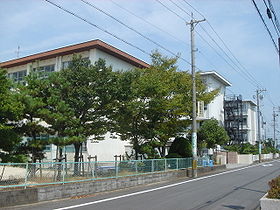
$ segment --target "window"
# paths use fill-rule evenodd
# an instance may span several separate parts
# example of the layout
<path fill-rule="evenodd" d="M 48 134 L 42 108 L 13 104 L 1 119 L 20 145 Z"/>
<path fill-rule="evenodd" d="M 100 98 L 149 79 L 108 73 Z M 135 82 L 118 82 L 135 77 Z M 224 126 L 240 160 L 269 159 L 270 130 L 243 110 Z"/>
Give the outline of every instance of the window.
<path fill-rule="evenodd" d="M 64 61 L 66 62 L 62 62 L 62 69 L 66 69 L 69 68 L 70 65 L 72 61 Z"/>
<path fill-rule="evenodd" d="M 62 69 L 66 69 L 69 68 L 70 64 L 71 66 L 72 61 L 73 60 L 69 61 L 66 61 L 62 62 Z M 83 61 L 89 61 L 89 57 L 84 57 L 86 58 L 82 58 Z"/>
<path fill-rule="evenodd" d="M 15 82 L 20 82 L 24 81 L 24 78 L 27 74 L 27 70 L 24 70 L 15 72 L 11 73 L 8 73 L 8 77 L 14 81 Z"/>
<path fill-rule="evenodd" d="M 35 68 L 33 68 L 33 71 L 38 73 L 41 78 L 45 78 L 51 73 L 55 71 L 55 65 L 53 64 L 51 65 L 43 66 Z"/>

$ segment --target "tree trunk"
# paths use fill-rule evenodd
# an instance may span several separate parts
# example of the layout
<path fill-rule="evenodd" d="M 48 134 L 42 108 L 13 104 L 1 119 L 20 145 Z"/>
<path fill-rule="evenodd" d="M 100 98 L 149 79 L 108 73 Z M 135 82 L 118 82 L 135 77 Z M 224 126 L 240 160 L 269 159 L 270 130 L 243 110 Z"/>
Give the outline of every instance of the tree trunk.
<path fill-rule="evenodd" d="M 63 180 L 60 178 L 62 178 L 61 173 L 62 175 L 62 164 L 61 163 L 63 158 L 62 149 L 61 147 L 57 148 L 59 149 L 59 155 L 58 162 L 60 162 L 56 164 L 58 164 L 57 166 L 58 170 L 57 179 L 59 181 Z"/>
<path fill-rule="evenodd" d="M 135 159 L 138 160 L 138 156 L 140 152 L 140 148 L 139 143 L 137 138 L 134 138 L 133 143 L 133 148 L 135 151 Z"/>
<path fill-rule="evenodd" d="M 80 153 L 81 143 L 74 143 L 75 152 L 74 159 L 74 163 L 75 161 L 74 166 L 74 174 L 72 175 L 76 176 L 80 176 L 79 163 L 79 159 L 80 155 L 79 157 Z"/>

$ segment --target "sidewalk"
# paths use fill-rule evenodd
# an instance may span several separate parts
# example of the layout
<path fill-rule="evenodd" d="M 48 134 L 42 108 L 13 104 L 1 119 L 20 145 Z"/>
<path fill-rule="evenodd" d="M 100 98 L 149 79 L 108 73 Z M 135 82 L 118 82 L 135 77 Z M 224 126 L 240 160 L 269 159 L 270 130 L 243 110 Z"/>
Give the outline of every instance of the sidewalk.
<path fill-rule="evenodd" d="M 239 168 L 244 167 L 250 165 L 248 164 L 226 164 L 226 168 L 228 169 Z"/>

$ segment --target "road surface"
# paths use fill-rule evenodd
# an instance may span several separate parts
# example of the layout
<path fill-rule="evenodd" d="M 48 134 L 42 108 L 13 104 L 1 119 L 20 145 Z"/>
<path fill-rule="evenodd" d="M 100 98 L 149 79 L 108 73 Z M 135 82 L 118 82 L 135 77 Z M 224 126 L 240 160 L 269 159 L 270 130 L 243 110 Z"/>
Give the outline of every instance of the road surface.
<path fill-rule="evenodd" d="M 211 209 L 215 210 L 224 209 L 259 209 L 259 200 L 266 192 L 268 188 L 267 182 L 280 174 L 280 160 L 255 165 L 232 170 L 212 175 L 196 178 L 198 179 L 181 179 L 181 181 L 164 183 L 116 191 L 108 193 L 97 194 L 82 198 L 59 200 L 17 207 L 13 207 L 10 209 L 20 209 L 24 210 L 35 209 L 53 209 L 62 210 L 70 209 L 93 210 L 166 210 Z"/>

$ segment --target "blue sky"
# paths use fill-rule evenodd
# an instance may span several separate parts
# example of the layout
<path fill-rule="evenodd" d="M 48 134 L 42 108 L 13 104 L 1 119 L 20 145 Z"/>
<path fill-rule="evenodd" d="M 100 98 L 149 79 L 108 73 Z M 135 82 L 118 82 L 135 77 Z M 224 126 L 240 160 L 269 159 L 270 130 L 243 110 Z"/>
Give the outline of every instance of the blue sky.
<path fill-rule="evenodd" d="M 231 62 L 206 34 L 200 26 L 196 26 L 196 31 L 209 43 L 216 48 L 216 52 L 196 33 L 196 46 L 198 50 L 196 56 L 196 63 L 198 68 L 206 71 L 215 70 L 232 83 L 232 87 L 228 89 L 228 94 L 242 94 L 244 99 L 253 99 L 256 89 L 255 81 L 262 87 L 267 89 L 262 102 L 262 111 L 269 126 L 272 118 L 272 107 L 280 105 L 280 93 L 279 88 L 280 74 L 279 61 L 274 47 L 253 5 L 251 0 L 186 0 L 204 15 L 238 60 L 238 64 L 206 22 L 199 23 L 231 57 L 235 64 L 228 65 L 217 53 L 222 54 L 229 64 Z M 150 62 L 149 56 L 134 48 L 66 13 L 43 0 L 0 0 L 0 62 L 16 58 L 16 51 L 20 45 L 20 57 L 68 45 L 95 39 L 100 39 L 132 55 L 145 61 Z M 190 29 L 183 20 L 172 13 L 155 0 L 87 0 L 93 4 L 114 16 L 176 54 L 179 53 L 185 60 L 190 61 Z M 78 0 L 51 0 L 57 3 L 118 36 L 149 52 L 157 49 L 165 55 L 171 56 L 171 54 L 152 43 L 103 14 Z M 165 5 L 188 22 L 190 17 L 169 0 L 159 0 Z M 203 18 L 182 0 L 173 0 L 179 7 L 189 13 L 193 12 L 196 19 Z M 265 8 L 262 0 L 255 0 L 275 38 L 277 37 L 271 23 L 267 17 Z M 179 59 L 178 65 L 181 70 L 189 70 L 191 65 Z M 152 26 L 123 10 L 115 3 L 156 26 Z M 272 0 L 275 11 L 280 11 L 280 1 Z M 244 75 L 243 71 L 250 72 L 245 74 L 252 76 L 254 81 Z M 268 125 L 268 134 L 273 131 Z M 242 67 L 235 67 L 241 63 Z M 278 12 L 278 18 L 280 18 L 280 12 Z"/>

